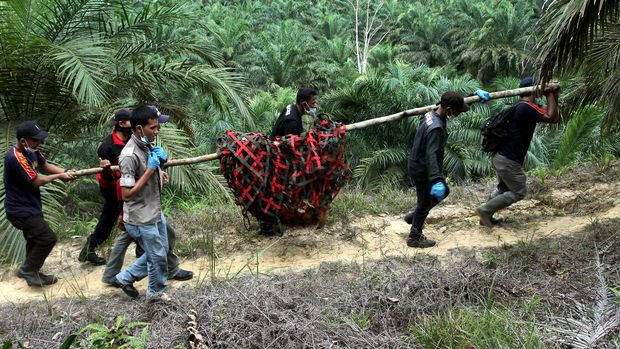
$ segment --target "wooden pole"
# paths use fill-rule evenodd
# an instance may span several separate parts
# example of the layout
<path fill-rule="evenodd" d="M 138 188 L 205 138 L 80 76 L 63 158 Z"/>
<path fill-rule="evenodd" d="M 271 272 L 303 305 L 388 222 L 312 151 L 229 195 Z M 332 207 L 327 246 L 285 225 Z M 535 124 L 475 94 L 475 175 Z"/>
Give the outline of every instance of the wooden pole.
<path fill-rule="evenodd" d="M 395 121 L 411 116 L 424 114 L 433 109 L 437 108 L 437 105 L 428 105 L 430 106 L 421 107 L 407 110 L 397 113 L 385 116 L 367 120 L 347 125 L 346 126 L 347 131 L 362 129 L 367 127 Z M 196 157 L 170 160 L 162 166 L 165 168 L 174 166 L 194 164 L 218 159 L 220 155 L 217 153 L 213 153 Z M 490 93 L 491 99 L 504 98 L 518 96 L 524 93 L 530 93 L 537 89 L 541 89 L 541 85 L 510 90 L 499 91 Z M 73 172 L 77 176 L 83 176 L 96 174 L 103 171 L 102 167 L 80 170 Z M 481 102 L 480 96 L 476 96 L 465 97 L 465 103 L 469 104 Z M 556 90 L 559 89 L 559 83 L 551 83 L 547 85 Z M 118 170 L 118 166 L 112 166 L 110 170 Z"/>

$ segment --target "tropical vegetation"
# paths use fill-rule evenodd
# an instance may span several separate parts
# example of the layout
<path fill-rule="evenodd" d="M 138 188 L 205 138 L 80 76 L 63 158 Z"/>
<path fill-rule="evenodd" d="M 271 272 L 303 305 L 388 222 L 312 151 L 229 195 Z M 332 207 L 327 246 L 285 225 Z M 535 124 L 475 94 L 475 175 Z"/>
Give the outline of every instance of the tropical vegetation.
<path fill-rule="evenodd" d="M 253 1 L 141 0 L 3 0 L 0 4 L 0 133 L 4 150 L 14 144 L 13 128 L 20 120 L 35 119 L 52 134 L 43 149 L 50 160 L 70 168 L 96 167 L 95 146 L 108 131 L 107 123 L 116 107 L 152 102 L 174 118 L 172 124 L 164 128 L 159 141 L 174 159 L 215 152 L 217 138 L 227 129 L 267 133 L 281 109 L 293 100 L 298 86 L 314 86 L 320 91 L 319 107 L 341 122 L 350 123 L 436 102 L 443 91 L 456 90 L 468 95 L 480 87 L 490 91 L 514 88 L 522 76 L 533 75 L 562 81 L 561 122 L 557 127 L 538 128 L 526 161 L 527 169 L 542 167 L 558 170 L 583 160 L 616 156 L 620 153 L 618 134 L 620 99 L 620 3 L 606 0 L 510 0 L 347 1 L 343 0 L 308 2 L 281 0 L 266 2 Z M 413 118 L 349 133 L 347 158 L 354 174 L 352 184 L 366 190 L 383 186 L 406 187 L 405 161 L 419 119 Z M 470 112 L 450 122 L 450 136 L 445 166 L 451 180 L 477 179 L 493 174 L 487 155 L 480 150 L 479 123 L 511 102 L 513 98 L 475 105 Z M 46 214 L 56 227 L 71 219 L 91 220 L 97 215 L 99 197 L 93 178 L 46 187 L 44 192 Z M 200 193 L 211 205 L 228 199 L 214 163 L 172 168 L 170 193 L 174 198 Z M 21 237 L 8 223 L 0 207 L 0 259 L 13 262 L 20 259 Z M 0 186 L 0 201 L 5 192 Z"/>

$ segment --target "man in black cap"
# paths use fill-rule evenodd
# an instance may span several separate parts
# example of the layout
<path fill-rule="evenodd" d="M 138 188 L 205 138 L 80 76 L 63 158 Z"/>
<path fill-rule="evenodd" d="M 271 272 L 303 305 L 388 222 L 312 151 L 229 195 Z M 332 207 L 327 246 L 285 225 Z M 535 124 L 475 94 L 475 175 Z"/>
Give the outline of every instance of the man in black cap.
<path fill-rule="evenodd" d="M 117 220 L 119 215 L 122 211 L 122 200 L 119 195 L 118 179 L 120 178 L 120 171 L 116 170 L 114 171 L 110 170 L 110 165 L 118 165 L 118 158 L 127 140 L 131 135 L 131 126 L 130 121 L 131 111 L 127 109 L 119 109 L 114 116 L 114 129 L 111 134 L 106 137 L 100 145 L 97 151 L 100 161 L 100 166 L 105 169 L 97 175 L 100 190 L 104 199 L 104 206 L 98 222 L 93 232 L 88 238 L 78 257 L 79 261 L 83 262 L 87 261 L 94 265 L 104 265 L 106 262 L 104 258 L 98 256 L 95 251 L 96 248 L 108 239 Z"/>
<path fill-rule="evenodd" d="M 412 224 L 407 242 L 408 247 L 425 248 L 435 246 L 435 241 L 426 238 L 422 231 L 424 223 L 431 209 L 448 196 L 449 192 L 443 171 L 444 152 L 448 137 L 447 126 L 448 117 L 456 117 L 461 113 L 469 110 L 469 106 L 464 102 L 464 97 L 459 93 L 450 91 L 443 94 L 438 108 L 427 113 L 421 118 L 414 140 L 408 161 L 408 171 L 410 178 L 416 189 L 417 203 L 415 210 L 405 216 L 405 220 L 408 224 Z"/>
<path fill-rule="evenodd" d="M 476 208 L 476 213 L 480 218 L 480 223 L 490 228 L 501 221 L 493 217 L 494 213 L 524 198 L 526 194 L 526 178 L 523 168 L 523 164 L 529 148 L 537 123 L 558 123 L 557 93 L 547 86 L 543 91 L 548 103 L 548 109 L 540 106 L 539 92 L 522 94 L 520 100 L 512 113 L 508 130 L 509 138 L 501 147 L 499 151 L 492 156 L 492 163 L 496 171 L 498 179 L 498 184 L 486 203 Z M 533 77 L 527 77 L 520 81 L 519 88 L 534 86 L 536 82 Z"/>
<path fill-rule="evenodd" d="M 15 228 L 22 230 L 26 243 L 26 258 L 22 267 L 17 270 L 16 275 L 26 281 L 29 286 L 42 286 L 55 283 L 58 279 L 52 275 L 45 275 L 39 271 L 57 241 L 57 237 L 43 217 L 40 191 L 39 187 L 57 179 L 68 181 L 76 178 L 73 173 L 48 162 L 37 148 L 49 134 L 33 121 L 25 121 L 16 126 L 16 134 L 18 142 L 8 150 L 4 160 L 4 183 L 6 195 L 4 204 L 7 218 Z M 39 172 L 47 174 L 42 176 Z"/>

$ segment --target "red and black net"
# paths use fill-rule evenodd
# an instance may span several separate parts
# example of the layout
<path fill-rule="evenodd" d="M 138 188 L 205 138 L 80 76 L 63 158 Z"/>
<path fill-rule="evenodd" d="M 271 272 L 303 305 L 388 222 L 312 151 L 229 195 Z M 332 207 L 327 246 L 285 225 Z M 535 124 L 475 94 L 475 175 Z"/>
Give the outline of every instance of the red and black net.
<path fill-rule="evenodd" d="M 221 170 L 235 196 L 237 204 L 243 207 L 244 216 L 249 212 L 260 220 L 274 220 L 289 224 L 299 224 L 304 225 L 316 223 L 322 220 L 331 203 L 351 175 L 344 158 L 345 152 L 345 126 L 330 119 L 325 113 L 320 119 L 306 132 L 298 136 L 293 135 L 278 138 L 274 142 L 261 133 L 244 133 L 227 130 L 218 143 Z"/>

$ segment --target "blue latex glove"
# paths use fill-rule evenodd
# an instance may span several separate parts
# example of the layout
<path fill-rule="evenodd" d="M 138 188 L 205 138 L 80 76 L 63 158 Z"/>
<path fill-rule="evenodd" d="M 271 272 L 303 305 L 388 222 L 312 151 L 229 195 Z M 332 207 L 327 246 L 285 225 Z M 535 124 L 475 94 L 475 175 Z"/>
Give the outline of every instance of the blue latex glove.
<path fill-rule="evenodd" d="M 479 89 L 476 91 L 476 95 L 479 96 L 482 102 L 483 103 L 484 103 L 490 100 L 491 98 L 490 94 L 488 92 L 481 89 Z"/>
<path fill-rule="evenodd" d="M 159 167 L 160 163 L 160 161 L 157 155 L 154 151 L 150 151 L 149 153 L 148 151 L 149 158 L 148 156 L 147 166 L 152 169 L 155 170 Z"/>
<path fill-rule="evenodd" d="M 158 146 L 156 146 L 152 148 L 152 152 L 158 157 L 160 162 L 166 162 L 168 159 L 168 157 L 163 148 Z"/>
<path fill-rule="evenodd" d="M 446 187 L 444 183 L 442 182 L 436 182 L 431 188 L 431 193 L 430 191 L 431 196 L 432 196 L 439 201 L 443 200 L 445 197 L 446 191 Z"/>

